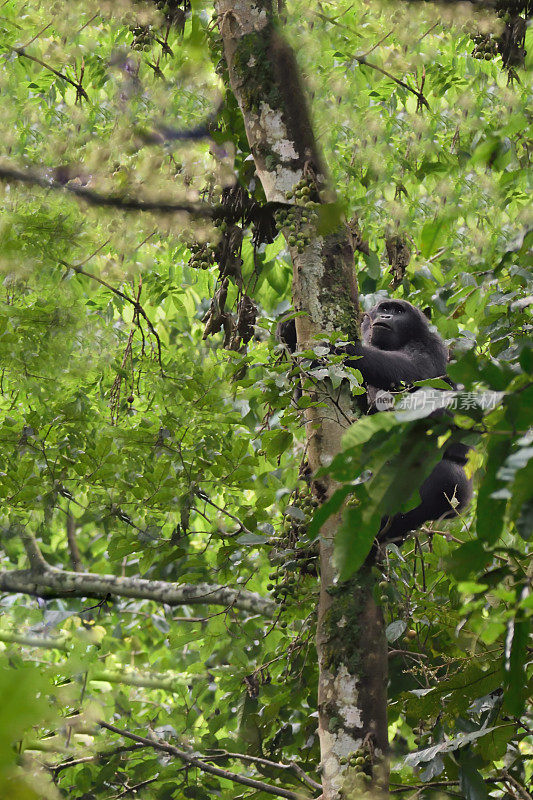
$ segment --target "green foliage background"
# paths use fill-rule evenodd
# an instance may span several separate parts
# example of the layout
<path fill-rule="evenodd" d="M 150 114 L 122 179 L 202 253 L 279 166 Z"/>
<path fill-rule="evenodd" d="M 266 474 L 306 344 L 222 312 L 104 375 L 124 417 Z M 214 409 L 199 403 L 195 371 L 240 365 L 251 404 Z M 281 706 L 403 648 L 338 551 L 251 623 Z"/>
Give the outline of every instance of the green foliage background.
<path fill-rule="evenodd" d="M 279 355 L 272 333 L 276 318 L 289 307 L 291 267 L 282 239 L 255 249 L 248 230 L 242 249 L 243 278 L 260 310 L 257 335 L 244 355 L 222 350 L 220 335 L 203 340 L 203 319 L 217 285 L 217 269 L 191 269 L 191 244 L 217 241 L 217 229 L 183 214 L 129 213 L 90 206 L 63 193 L 2 183 L 0 228 L 0 473 L 2 569 L 27 568 L 20 532 L 32 531 L 51 565 L 68 569 L 67 518 L 73 521 L 84 570 L 171 581 L 242 586 L 268 596 L 267 584 L 282 584 L 274 621 L 228 609 L 170 608 L 121 599 L 102 606 L 76 600 L 41 602 L 25 596 L 2 596 L 0 631 L 0 788 L 8 798 L 109 798 L 140 784 L 145 798 L 263 797 L 143 748 L 121 753 L 116 735 L 98 729 L 97 718 L 192 749 L 204 757 L 219 749 L 297 763 L 319 781 L 316 727 L 316 656 L 313 643 L 317 582 L 278 547 L 288 526 L 309 521 L 297 468 L 304 452 L 300 411 L 291 404 L 294 371 Z M 356 215 L 368 249 L 356 262 L 364 308 L 392 290 L 384 239 L 406 236 L 413 255 L 394 294 L 433 311 L 433 321 L 454 353 L 449 375 L 468 389 L 503 392 L 501 403 L 487 415 L 474 408 L 454 418 L 476 443 L 477 498 L 468 517 L 399 550 L 391 545 L 378 588 L 391 645 L 389 698 L 394 785 L 441 781 L 440 790 L 467 798 L 518 797 L 532 776 L 527 627 L 532 608 L 529 536 L 533 528 L 530 184 L 531 28 L 526 35 L 526 66 L 512 80 L 499 59 L 474 60 L 470 33 L 502 24 L 490 13 L 422 4 L 313 3 L 290 0 L 282 28 L 295 49 L 307 84 L 317 135 L 347 218 Z M 170 28 L 155 5 L 7 1 L 0 11 L 0 90 L 2 97 L 1 163 L 53 176 L 66 165 L 73 180 L 104 193 L 161 200 L 217 201 L 221 188 L 237 180 L 261 201 L 238 110 L 224 79 L 211 3 L 193 2 Z M 424 418 L 384 430 L 383 414 L 368 420 L 364 435 L 348 432 L 345 453 L 332 465 L 345 490 L 364 502 L 350 505 L 341 552 L 347 572 L 364 558 L 383 503 L 404 500 L 395 483 L 404 453 L 432 429 Z M 201 122 L 219 106 L 215 141 L 151 144 L 147 134 L 160 124 L 183 130 Z M 272 784 L 313 793 L 283 771 L 219 757 L 217 764 Z M 139 300 L 160 341 L 134 307 L 113 289 Z M 381 480 L 352 486 L 357 473 L 370 467 Z M 57 765 L 101 752 L 106 755 L 57 770 Z M 427 108 L 394 77 L 423 92 Z M 269 579 L 273 549 L 281 564 Z M 81 80 L 87 100 L 72 86 Z M 231 285 L 228 306 L 238 295 Z"/>

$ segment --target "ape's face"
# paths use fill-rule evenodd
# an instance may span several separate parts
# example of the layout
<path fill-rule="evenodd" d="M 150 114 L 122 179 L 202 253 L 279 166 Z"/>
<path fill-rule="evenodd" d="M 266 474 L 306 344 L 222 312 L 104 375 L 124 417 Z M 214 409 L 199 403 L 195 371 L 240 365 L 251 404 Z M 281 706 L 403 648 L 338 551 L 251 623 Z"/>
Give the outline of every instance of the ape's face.
<path fill-rule="evenodd" d="M 422 338 L 429 332 L 427 322 L 424 316 L 407 301 L 399 300 L 383 300 L 371 309 L 365 316 L 362 327 L 362 333 L 364 342 L 382 350 L 398 350 L 410 342 Z"/>

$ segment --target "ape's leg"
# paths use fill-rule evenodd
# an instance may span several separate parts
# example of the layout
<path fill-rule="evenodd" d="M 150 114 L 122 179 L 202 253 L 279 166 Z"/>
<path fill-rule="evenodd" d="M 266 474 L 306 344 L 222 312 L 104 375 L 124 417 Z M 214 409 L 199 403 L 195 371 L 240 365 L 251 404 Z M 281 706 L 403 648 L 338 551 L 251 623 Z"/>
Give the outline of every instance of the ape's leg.
<path fill-rule="evenodd" d="M 421 504 L 408 512 L 395 515 L 390 521 L 388 517 L 383 518 L 378 538 L 381 542 L 394 541 L 401 543 L 405 538 L 407 533 L 418 528 L 426 521 L 452 517 L 465 508 L 469 502 L 472 494 L 472 482 L 466 476 L 462 464 L 445 456 L 435 467 L 420 489 Z"/>

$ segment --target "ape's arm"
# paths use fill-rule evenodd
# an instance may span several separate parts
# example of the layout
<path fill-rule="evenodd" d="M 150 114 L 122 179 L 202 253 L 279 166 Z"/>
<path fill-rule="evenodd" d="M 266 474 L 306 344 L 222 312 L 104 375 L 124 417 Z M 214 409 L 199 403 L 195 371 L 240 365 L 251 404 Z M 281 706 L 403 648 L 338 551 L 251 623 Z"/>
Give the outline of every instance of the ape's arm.
<path fill-rule="evenodd" d="M 358 357 L 345 360 L 348 366 L 359 369 L 366 383 L 378 389 L 390 390 L 402 383 L 410 383 L 430 377 L 437 377 L 440 373 L 431 358 L 414 345 L 406 347 L 401 350 L 387 351 L 358 341 L 343 348 L 348 355 Z"/>

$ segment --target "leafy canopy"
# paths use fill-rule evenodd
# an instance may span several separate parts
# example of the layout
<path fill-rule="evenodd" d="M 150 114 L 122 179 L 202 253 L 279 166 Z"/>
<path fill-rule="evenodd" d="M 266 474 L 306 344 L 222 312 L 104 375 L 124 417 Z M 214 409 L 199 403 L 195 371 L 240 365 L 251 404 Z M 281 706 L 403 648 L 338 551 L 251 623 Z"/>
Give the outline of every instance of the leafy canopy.
<path fill-rule="evenodd" d="M 191 584 L 206 582 L 245 588 L 278 600 L 274 619 L 229 608 L 162 606 L 151 601 L 120 598 L 100 605 L 72 598 L 42 602 L 22 594 L 2 596 L 0 787 L 9 798 L 104 798 L 141 785 L 146 797 L 236 798 L 236 785 L 143 747 L 123 753 L 114 734 L 98 729 L 95 719 L 118 720 L 124 729 L 191 748 L 206 759 L 221 749 L 282 762 L 293 760 L 319 782 L 314 635 L 317 583 L 309 522 L 313 508 L 297 469 L 303 454 L 301 412 L 292 401 L 296 369 L 280 357 L 272 333 L 276 318 L 289 307 L 291 266 L 282 237 L 258 244 L 254 227 L 244 220 L 236 272 L 230 275 L 226 308 L 234 310 L 245 286 L 260 311 L 255 336 L 245 351 L 222 349 L 222 332 L 204 339 L 205 318 L 222 276 L 215 261 L 194 267 L 198 247 L 220 243 L 224 230 L 188 214 L 137 213 L 87 204 L 63 192 L 3 181 L 0 229 L 0 464 L 2 570 L 28 567 L 21 534 L 32 533 L 50 565 L 99 573 Z M 433 310 L 433 322 L 452 347 L 451 377 L 469 390 L 503 393 L 495 409 L 460 408 L 453 419 L 475 441 L 479 491 L 471 515 L 399 549 L 391 546 L 375 591 L 386 615 L 390 655 L 389 713 L 394 783 L 443 782 L 441 788 L 467 798 L 518 797 L 531 776 L 531 721 L 525 710 L 528 684 L 529 538 L 533 527 L 530 236 L 528 231 L 531 27 L 525 35 L 525 66 L 504 70 L 500 56 L 474 58 L 473 34 L 501 34 L 502 20 L 489 13 L 424 4 L 313 3 L 290 0 L 283 29 L 296 51 L 309 93 L 316 131 L 346 218 L 357 217 L 361 240 L 356 263 L 364 308 L 390 292 Z M 0 79 L 2 110 L 1 164 L 122 198 L 215 204 L 235 181 L 257 202 L 264 200 L 224 66 L 211 3 L 26 3 L 10 0 L 2 5 Z M 366 557 L 384 502 L 412 502 L 413 472 L 400 473 L 415 444 L 423 457 L 449 434 L 429 422 L 376 415 L 354 434 L 332 467 L 350 501 L 339 553 L 348 572 Z M 311 794 L 293 773 L 219 755 L 214 762 L 236 773 Z M 160 131 L 193 129 L 215 114 L 211 138 L 166 141 Z M 370 468 L 378 478 L 354 487 L 355 478 Z"/>

